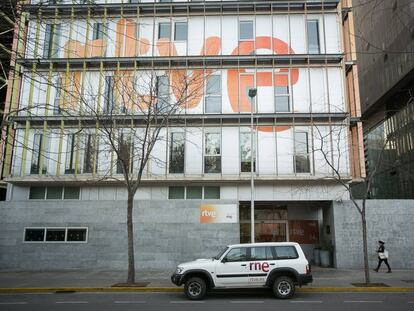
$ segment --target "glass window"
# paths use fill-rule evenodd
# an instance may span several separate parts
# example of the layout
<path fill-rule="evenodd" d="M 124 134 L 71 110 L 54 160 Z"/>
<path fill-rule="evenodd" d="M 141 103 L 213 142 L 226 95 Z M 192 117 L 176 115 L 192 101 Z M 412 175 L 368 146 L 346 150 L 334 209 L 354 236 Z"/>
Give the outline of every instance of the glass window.
<path fill-rule="evenodd" d="M 185 187 L 183 186 L 170 186 L 169 189 L 169 199 L 183 199 L 185 198 L 184 193 L 185 191 Z"/>
<path fill-rule="evenodd" d="M 250 249 L 250 259 L 251 261 L 260 260 L 272 260 L 273 258 L 272 252 L 270 247 L 253 247 L 251 248 Z"/>
<path fill-rule="evenodd" d="M 75 172 L 75 154 L 76 150 L 75 146 L 76 142 L 76 135 L 74 134 L 69 134 L 67 137 L 66 154 L 65 169 L 65 173 L 68 174 L 74 174 Z"/>
<path fill-rule="evenodd" d="M 46 199 L 57 199 L 61 200 L 62 198 L 63 187 L 47 187 L 47 194 Z"/>
<path fill-rule="evenodd" d="M 166 109 L 169 105 L 169 80 L 168 76 L 158 76 L 156 81 L 157 85 L 157 105 L 156 107 L 159 112 L 167 112 Z"/>
<path fill-rule="evenodd" d="M 289 78 L 288 74 L 276 74 L 275 79 L 276 83 L 278 83 L 283 84 L 281 85 L 276 85 L 274 90 L 275 92 L 275 108 L 276 112 L 290 112 L 289 97 Z"/>
<path fill-rule="evenodd" d="M 29 199 L 45 199 L 45 197 L 46 187 L 30 187 L 30 190 Z"/>
<path fill-rule="evenodd" d="M 45 142 L 42 142 L 43 138 L 44 138 L 43 134 L 35 134 L 33 140 L 32 156 L 30 173 L 33 174 L 38 174 L 39 172 L 41 157 L 42 155 L 42 144 L 44 144 L 44 148 L 47 149 L 48 145 L 47 139 Z M 44 157 L 42 173 L 45 174 L 46 172 L 46 158 Z M 45 150 L 43 152 L 44 153 L 47 151 Z"/>
<path fill-rule="evenodd" d="M 240 134 L 240 145 L 241 167 L 241 172 L 251 172 L 251 159 L 252 155 L 251 140 L 251 133 L 249 132 L 243 132 L 241 133 Z M 255 172 L 256 158 L 255 150 L 253 150 L 253 169 Z M 256 141 L 255 133 L 253 133 L 254 145 L 254 149 L 255 149 Z"/>
<path fill-rule="evenodd" d="M 59 76 L 56 81 L 55 90 L 55 97 L 53 105 L 53 113 L 54 115 L 58 115 L 61 113 L 61 109 L 60 105 L 62 89 L 62 78 L 63 77 Z"/>
<path fill-rule="evenodd" d="M 45 32 L 44 45 L 43 54 L 43 58 L 57 57 L 61 30 L 61 25 L 59 24 L 46 24 Z"/>
<path fill-rule="evenodd" d="M 93 40 L 102 39 L 103 39 L 104 31 L 104 24 L 102 23 L 94 23 L 93 26 Z"/>
<path fill-rule="evenodd" d="M 171 136 L 170 143 L 170 152 L 169 159 L 170 157 L 169 173 L 184 173 L 184 167 L 185 141 L 184 133 L 178 132 L 174 133 L 171 133 L 170 138 Z"/>
<path fill-rule="evenodd" d="M 247 248 L 232 248 L 227 254 L 225 258 L 226 258 L 227 262 L 233 262 L 246 261 L 247 259 Z"/>
<path fill-rule="evenodd" d="M 174 40 L 177 41 L 186 41 L 187 39 L 187 22 L 177 22 L 175 23 Z"/>
<path fill-rule="evenodd" d="M 105 114 L 109 114 L 113 113 L 113 109 L 115 108 L 115 100 L 113 87 L 114 89 L 113 77 L 111 76 L 105 76 L 105 81 L 104 100 L 104 104 L 103 111 Z"/>
<path fill-rule="evenodd" d="M 221 95 L 222 91 L 221 82 L 221 75 L 212 75 L 208 77 L 206 85 L 205 108 L 206 113 L 221 113 L 222 109 L 221 108 Z"/>
<path fill-rule="evenodd" d="M 87 231 L 86 229 L 81 229 L 74 228 L 70 229 L 67 229 L 67 242 L 84 242 L 86 241 Z"/>
<path fill-rule="evenodd" d="M 171 24 L 169 23 L 159 23 L 158 35 L 158 39 L 170 39 L 171 33 Z"/>
<path fill-rule="evenodd" d="M 65 241 L 65 229 L 46 229 L 46 241 L 55 242 L 61 242 Z"/>
<path fill-rule="evenodd" d="M 25 229 L 25 236 L 24 241 L 37 242 L 43 242 L 44 240 L 45 229 L 44 229 L 29 228 Z"/>
<path fill-rule="evenodd" d="M 253 21 L 240 21 L 239 24 L 239 36 L 240 40 L 253 40 Z"/>
<path fill-rule="evenodd" d="M 220 187 L 218 186 L 205 186 L 204 189 L 204 199 L 220 199 Z"/>
<path fill-rule="evenodd" d="M 94 163 L 96 166 L 98 158 L 97 155 L 96 157 L 97 151 L 98 143 L 97 143 L 95 134 L 87 134 L 85 135 L 84 136 L 85 141 L 84 156 L 84 160 L 83 173 L 93 173 L 95 170 Z"/>
<path fill-rule="evenodd" d="M 309 173 L 310 171 L 310 165 L 308 149 L 308 133 L 304 132 L 295 132 L 295 169 L 296 173 Z"/>
<path fill-rule="evenodd" d="M 275 246 L 274 249 L 278 260 L 279 259 L 294 259 L 298 258 L 298 254 L 294 246 Z"/>
<path fill-rule="evenodd" d="M 79 199 L 80 197 L 80 187 L 65 187 L 64 190 L 64 199 Z"/>
<path fill-rule="evenodd" d="M 189 199 L 202 199 L 202 187 L 200 186 L 187 186 L 186 198 Z"/>
<path fill-rule="evenodd" d="M 308 53 L 311 54 L 319 54 L 320 52 L 319 31 L 319 24 L 318 20 L 308 20 L 307 23 L 307 29 L 308 49 Z"/>
<path fill-rule="evenodd" d="M 205 133 L 205 158 L 204 173 L 221 173 L 221 137 L 220 133 Z"/>
<path fill-rule="evenodd" d="M 132 173 L 133 169 L 134 151 L 133 153 L 134 148 L 134 144 L 133 143 L 132 138 L 130 135 L 128 138 L 124 138 L 124 134 L 123 133 L 119 136 L 118 147 L 118 157 L 116 171 L 117 174 L 123 174 L 124 172 L 123 165 L 125 164 L 126 166 L 127 174 Z"/>

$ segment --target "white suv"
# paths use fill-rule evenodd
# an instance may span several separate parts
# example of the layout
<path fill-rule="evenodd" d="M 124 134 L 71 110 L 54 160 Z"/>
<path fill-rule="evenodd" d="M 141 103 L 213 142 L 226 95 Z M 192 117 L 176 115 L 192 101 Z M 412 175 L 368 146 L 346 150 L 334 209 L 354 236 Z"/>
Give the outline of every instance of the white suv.
<path fill-rule="evenodd" d="M 270 287 L 277 298 L 289 298 L 293 296 L 296 285 L 301 286 L 312 282 L 312 277 L 309 264 L 299 244 L 291 242 L 284 242 L 280 243 L 259 243 L 230 245 L 225 248 L 216 256 L 210 259 L 200 259 L 178 265 L 175 272 L 171 277 L 172 282 L 178 286 L 184 284 L 185 293 L 188 298 L 194 300 L 198 300 L 203 298 L 209 289 L 218 288 L 243 288 Z"/>

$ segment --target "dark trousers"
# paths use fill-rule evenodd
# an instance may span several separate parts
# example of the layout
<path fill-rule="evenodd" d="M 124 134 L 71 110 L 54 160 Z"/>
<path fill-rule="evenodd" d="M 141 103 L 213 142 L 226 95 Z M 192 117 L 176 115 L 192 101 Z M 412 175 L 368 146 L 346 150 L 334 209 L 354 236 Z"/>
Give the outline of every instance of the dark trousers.
<path fill-rule="evenodd" d="M 384 259 L 378 258 L 378 265 L 376 269 L 376 270 L 380 270 L 379 269 L 381 265 L 383 261 L 384 262 L 388 268 L 389 271 L 391 271 L 391 269 L 387 259 Z"/>

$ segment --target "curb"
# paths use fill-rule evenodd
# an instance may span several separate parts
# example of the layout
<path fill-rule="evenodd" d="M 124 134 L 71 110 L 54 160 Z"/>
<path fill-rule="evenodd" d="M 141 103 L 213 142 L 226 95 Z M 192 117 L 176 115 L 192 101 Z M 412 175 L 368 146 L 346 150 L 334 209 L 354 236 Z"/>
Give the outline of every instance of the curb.
<path fill-rule="evenodd" d="M 139 287 L 141 288 L 133 287 L 66 287 L 58 288 L 47 287 L 43 288 L 37 287 L 39 288 L 0 288 L 0 293 L 51 293 L 82 292 L 145 292 L 149 293 L 166 292 L 182 292 L 184 288 L 176 287 L 178 288 L 170 287 Z M 373 287 L 369 288 L 359 287 L 314 287 L 312 288 L 298 288 L 296 292 L 307 293 L 354 293 L 358 292 L 363 293 L 394 293 L 399 292 L 401 293 L 414 292 L 414 287 Z"/>

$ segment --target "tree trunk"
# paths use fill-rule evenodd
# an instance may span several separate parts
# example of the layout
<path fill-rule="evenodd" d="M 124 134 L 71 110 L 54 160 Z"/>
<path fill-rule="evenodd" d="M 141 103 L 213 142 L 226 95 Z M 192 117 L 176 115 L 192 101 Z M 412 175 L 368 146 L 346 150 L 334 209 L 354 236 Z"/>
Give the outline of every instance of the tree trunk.
<path fill-rule="evenodd" d="M 128 249 L 128 271 L 127 284 L 131 284 L 135 283 L 135 270 L 134 251 L 134 247 L 133 224 L 133 203 L 134 195 L 128 191 L 127 212 L 127 227 Z"/>
<path fill-rule="evenodd" d="M 366 285 L 370 284 L 370 276 L 368 258 L 368 250 L 367 233 L 366 214 L 365 206 L 364 206 L 361 212 L 362 229 L 363 237 L 363 250 L 364 262 L 365 282 Z M 365 201 L 363 204 L 365 205 Z"/>

